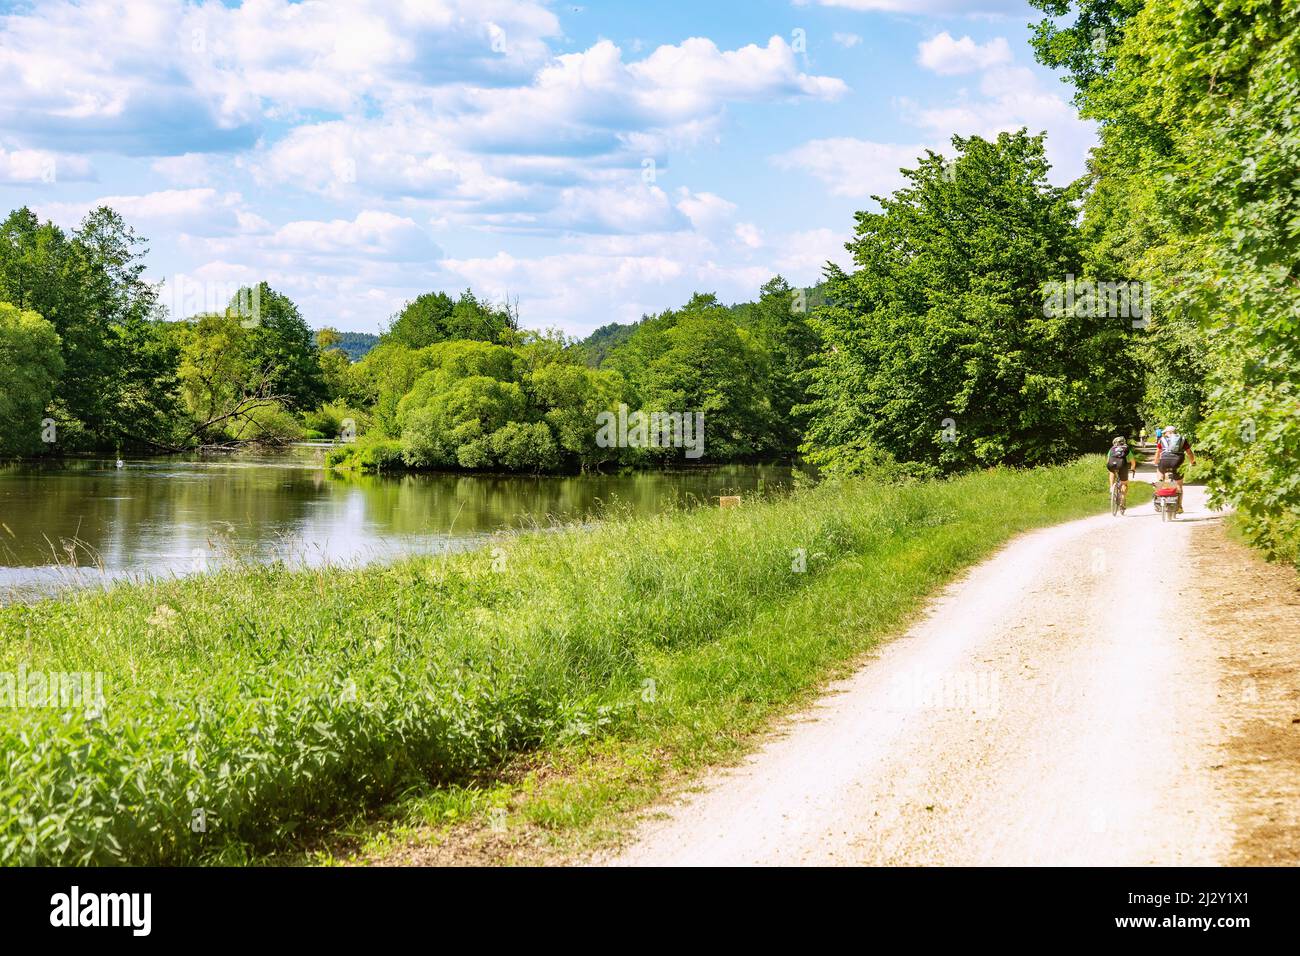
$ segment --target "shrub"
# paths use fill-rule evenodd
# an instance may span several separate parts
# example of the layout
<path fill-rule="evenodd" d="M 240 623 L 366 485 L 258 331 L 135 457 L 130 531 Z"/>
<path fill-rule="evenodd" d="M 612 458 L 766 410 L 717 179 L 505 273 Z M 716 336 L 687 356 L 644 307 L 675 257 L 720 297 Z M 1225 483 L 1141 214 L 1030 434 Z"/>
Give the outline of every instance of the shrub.
<path fill-rule="evenodd" d="M 226 435 L 231 439 L 245 441 L 260 441 L 276 443 L 298 440 L 304 437 L 304 430 L 293 414 L 277 403 L 271 403 L 253 408 L 245 415 L 230 422 L 225 431 Z"/>
<path fill-rule="evenodd" d="M 353 443 L 342 444 L 328 450 L 324 456 L 327 467 L 342 470 L 353 470 L 365 473 L 373 473 L 398 470 L 403 467 L 403 447 L 400 441 L 369 435 Z"/>
<path fill-rule="evenodd" d="M 559 464 L 559 451 L 549 427 L 543 421 L 530 424 L 512 422 L 495 431 L 491 437 L 491 450 L 498 463 L 508 470 L 537 472 L 553 470 Z"/>

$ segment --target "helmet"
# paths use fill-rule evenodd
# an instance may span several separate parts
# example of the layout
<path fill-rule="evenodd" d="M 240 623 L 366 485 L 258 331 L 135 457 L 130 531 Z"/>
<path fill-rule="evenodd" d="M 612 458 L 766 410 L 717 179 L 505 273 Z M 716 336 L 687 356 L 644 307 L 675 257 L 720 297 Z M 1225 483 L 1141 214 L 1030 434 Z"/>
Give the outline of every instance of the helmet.
<path fill-rule="evenodd" d="M 1167 433 L 1178 434 L 1177 426 L 1169 425 L 1163 430 Z"/>
<path fill-rule="evenodd" d="M 1118 436 L 1113 439 L 1112 444 L 1114 446 L 1126 445 L 1128 440 L 1123 436 Z"/>

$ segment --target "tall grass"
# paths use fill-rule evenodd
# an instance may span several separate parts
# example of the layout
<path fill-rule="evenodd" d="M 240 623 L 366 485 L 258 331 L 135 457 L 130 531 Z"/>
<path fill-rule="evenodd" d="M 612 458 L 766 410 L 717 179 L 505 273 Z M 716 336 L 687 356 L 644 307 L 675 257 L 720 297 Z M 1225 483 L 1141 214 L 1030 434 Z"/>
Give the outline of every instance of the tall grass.
<path fill-rule="evenodd" d="M 499 764 L 518 751 L 599 736 L 673 737 L 726 733 L 727 716 L 785 700 L 909 613 L 926 591 L 1022 529 L 1101 509 L 1107 500 L 1100 458 L 1059 468 L 981 473 L 945 482 L 891 486 L 862 483 L 818 486 L 771 502 L 606 521 L 588 529 L 521 535 L 492 550 L 347 570 L 252 567 L 0 609 L 0 670 L 102 672 L 106 705 L 93 709 L 0 707 L 0 861 L 13 864 L 179 863 L 231 858 L 231 853 L 291 846 L 304 827 L 419 785 L 444 782 Z"/>

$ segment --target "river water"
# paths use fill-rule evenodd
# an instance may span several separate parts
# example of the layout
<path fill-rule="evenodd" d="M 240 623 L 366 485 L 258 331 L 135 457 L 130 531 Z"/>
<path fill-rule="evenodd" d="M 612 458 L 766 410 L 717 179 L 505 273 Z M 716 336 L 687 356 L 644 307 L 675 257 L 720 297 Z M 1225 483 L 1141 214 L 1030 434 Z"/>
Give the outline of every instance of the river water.
<path fill-rule="evenodd" d="M 791 469 L 785 466 L 732 466 L 613 475 L 538 477 L 445 474 L 390 477 L 338 477 L 323 469 L 323 447 L 302 445 L 280 451 L 217 456 L 128 459 L 120 469 L 112 459 L 75 459 L 56 466 L 0 465 L 0 603 L 37 596 L 63 588 L 131 578 L 192 574 L 238 560 L 344 564 L 477 546 L 498 532 L 595 518 L 611 507 L 646 514 L 681 503 L 717 506 L 717 495 L 763 495 L 790 485 Z"/>

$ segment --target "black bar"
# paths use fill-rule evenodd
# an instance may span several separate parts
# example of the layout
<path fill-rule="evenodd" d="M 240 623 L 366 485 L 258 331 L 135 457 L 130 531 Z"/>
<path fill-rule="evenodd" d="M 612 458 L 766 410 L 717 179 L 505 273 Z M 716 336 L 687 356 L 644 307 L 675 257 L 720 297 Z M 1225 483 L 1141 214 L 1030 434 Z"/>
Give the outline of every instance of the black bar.
<path fill-rule="evenodd" d="M 902 939 L 933 942 L 1134 940 L 1145 944 L 1204 940 L 1218 946 L 1295 939 L 1298 872 L 1290 869 L 981 869 L 731 870 L 727 871 L 554 869 L 194 868 L 190 869 L 16 869 L 0 871 L 0 925 L 7 945 L 26 939 L 143 945 L 158 943 L 362 943 L 372 948 L 405 945 L 407 936 L 440 950 L 473 933 L 479 946 L 521 940 L 551 946 L 629 946 L 658 939 L 663 946 L 747 940 L 770 943 L 794 930 L 811 947 L 845 932 L 864 946 Z M 143 928 L 143 895 L 136 909 L 120 909 L 122 926 L 51 926 L 60 893 L 70 902 L 73 885 L 87 918 L 104 893 L 149 894 L 149 935 L 135 935 L 130 916 Z M 1133 919 L 1154 921 L 1147 925 L 1119 924 Z"/>

